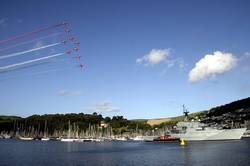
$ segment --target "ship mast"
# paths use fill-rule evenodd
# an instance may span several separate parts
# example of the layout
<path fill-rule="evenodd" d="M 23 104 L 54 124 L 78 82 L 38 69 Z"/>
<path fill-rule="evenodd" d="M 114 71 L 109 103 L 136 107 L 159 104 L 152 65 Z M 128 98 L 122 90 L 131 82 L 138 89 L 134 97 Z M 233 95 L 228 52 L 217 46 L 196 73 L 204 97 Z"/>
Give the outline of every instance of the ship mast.
<path fill-rule="evenodd" d="M 189 111 L 187 111 L 187 108 L 186 110 L 185 105 L 183 105 L 183 111 L 184 117 L 184 121 L 188 121 L 188 115 Z"/>

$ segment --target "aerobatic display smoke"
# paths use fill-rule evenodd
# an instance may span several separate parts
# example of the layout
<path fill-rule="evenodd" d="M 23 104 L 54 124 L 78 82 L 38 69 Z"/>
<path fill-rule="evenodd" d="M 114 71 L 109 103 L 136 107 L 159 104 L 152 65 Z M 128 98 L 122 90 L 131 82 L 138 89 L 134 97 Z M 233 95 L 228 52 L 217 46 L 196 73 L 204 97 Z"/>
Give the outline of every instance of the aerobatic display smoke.
<path fill-rule="evenodd" d="M 55 43 L 51 44 L 35 48 L 24 51 L 14 53 L 6 55 L 0 56 L 0 60 L 3 59 L 9 58 L 25 54 L 36 51 L 47 48 L 55 46 L 60 44 L 62 43 Z"/>
<path fill-rule="evenodd" d="M 46 65 L 49 61 L 51 64 L 55 63 L 50 60 L 55 59 L 62 57 L 66 58 L 69 56 L 77 60 L 79 64 L 78 65 L 81 69 L 85 68 L 85 65 L 81 63 L 81 59 L 80 50 L 80 42 L 76 37 L 71 34 L 71 30 L 67 22 L 63 21 L 63 22 L 54 25 L 41 28 L 5 39 L 0 41 L 0 73 L 11 73 L 15 71 L 19 71 L 21 69 L 25 69 L 26 75 L 34 75 L 28 73 L 30 69 L 36 67 L 36 69 L 42 64 Z M 52 70 L 40 71 L 37 73 L 47 73 L 50 71 L 60 71 L 57 65 L 57 70 Z M 7 77 L 10 78 L 16 78 L 14 77 Z M 1 80 L 5 79 L 0 79 Z"/>
<path fill-rule="evenodd" d="M 4 70 L 6 70 L 20 66 L 29 64 L 40 61 L 45 60 L 52 58 L 54 58 L 65 54 L 63 53 L 57 53 L 59 54 L 55 54 L 53 55 L 47 56 L 40 58 L 35 59 L 26 61 L 19 63 L 13 64 L 6 66 L 0 67 L 0 72 Z"/>

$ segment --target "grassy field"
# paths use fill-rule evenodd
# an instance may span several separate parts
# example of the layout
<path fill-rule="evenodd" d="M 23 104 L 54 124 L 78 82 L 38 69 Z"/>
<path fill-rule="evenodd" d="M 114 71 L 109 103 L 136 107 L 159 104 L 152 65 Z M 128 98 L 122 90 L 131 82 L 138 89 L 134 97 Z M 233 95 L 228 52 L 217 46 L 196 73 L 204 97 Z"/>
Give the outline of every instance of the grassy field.
<path fill-rule="evenodd" d="M 151 119 L 147 120 L 147 124 L 149 124 L 151 126 L 158 125 L 162 123 L 171 121 L 171 118 L 161 118 L 157 119 Z"/>
<path fill-rule="evenodd" d="M 184 116 L 176 116 L 178 117 L 163 118 L 153 119 L 149 119 L 147 120 L 147 124 L 152 125 L 150 126 L 158 125 L 162 123 L 171 122 L 176 122 L 184 120 Z M 189 114 L 189 118 L 193 118 L 198 117 L 205 114 L 207 112 L 205 111 L 200 111 L 202 112 L 198 112 Z"/>
<path fill-rule="evenodd" d="M 0 121 L 7 121 L 12 120 L 19 119 L 22 117 L 14 116 L 8 116 L 0 115 Z"/>

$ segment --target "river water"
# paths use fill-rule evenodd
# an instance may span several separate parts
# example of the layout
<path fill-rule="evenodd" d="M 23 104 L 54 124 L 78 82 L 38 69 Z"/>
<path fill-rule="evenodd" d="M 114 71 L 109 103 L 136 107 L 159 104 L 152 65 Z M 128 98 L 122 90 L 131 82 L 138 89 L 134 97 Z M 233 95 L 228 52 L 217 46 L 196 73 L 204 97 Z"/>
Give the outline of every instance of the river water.
<path fill-rule="evenodd" d="M 250 138 L 234 141 L 225 141 L 191 142 L 187 143 L 187 146 L 181 146 L 177 143 L 166 143 L 144 142 L 86 142 L 82 143 L 72 142 L 71 143 L 55 141 L 49 141 L 45 142 L 41 141 L 31 141 L 9 140 L 0 140 L 0 165 L 3 166 L 78 166 L 125 166 L 129 165 L 144 166 L 154 166 L 177 165 L 200 166 L 204 165 L 213 166 L 221 165 L 230 166 L 250 166 Z"/>

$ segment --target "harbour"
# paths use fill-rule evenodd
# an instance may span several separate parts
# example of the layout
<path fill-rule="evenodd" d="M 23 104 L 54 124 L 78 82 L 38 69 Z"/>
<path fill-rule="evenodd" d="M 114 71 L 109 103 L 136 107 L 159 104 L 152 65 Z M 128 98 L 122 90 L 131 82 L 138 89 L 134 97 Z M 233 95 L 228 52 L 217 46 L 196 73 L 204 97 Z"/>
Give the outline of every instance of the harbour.
<path fill-rule="evenodd" d="M 206 123 L 202 123 L 200 118 L 196 116 L 196 119 L 189 117 L 189 113 L 183 104 L 183 121 L 180 121 L 173 125 L 169 128 L 165 128 L 165 126 L 160 130 L 156 127 L 152 127 L 146 130 L 138 129 L 139 124 L 145 126 L 145 122 L 141 123 L 140 121 L 130 121 L 120 116 L 114 117 L 105 122 L 106 118 L 103 120 L 102 116 L 95 113 L 93 115 L 75 114 L 73 116 L 78 118 L 71 126 L 70 115 L 61 115 L 62 120 L 63 119 L 67 118 L 68 122 L 67 130 L 65 130 L 65 121 L 63 125 L 58 125 L 51 128 L 54 132 L 49 132 L 48 124 L 47 120 L 41 120 L 33 124 L 27 125 L 27 119 L 15 119 L 6 124 L 11 124 L 14 126 L 8 131 L 1 131 L 0 138 L 7 139 L 11 139 L 24 140 L 28 141 L 33 140 L 49 141 L 50 140 L 66 142 L 93 142 L 116 141 L 130 141 L 161 142 L 180 142 L 180 145 L 185 145 L 185 141 L 212 141 L 239 140 L 243 137 L 249 137 L 249 131 L 246 125 L 248 121 L 244 121 L 245 126 L 242 124 L 236 128 L 232 125 L 224 129 L 225 124 L 219 124 L 215 125 L 214 122 Z M 79 124 L 83 122 L 78 119 L 92 116 L 92 123 L 95 122 L 94 126 L 89 123 L 88 128 L 80 129 Z M 46 116 L 36 116 L 36 119 L 41 118 L 46 118 Z M 54 129 L 61 126 L 61 130 L 54 130 Z M 93 120 L 97 118 L 99 119 L 99 123 Z M 128 126 L 131 125 L 135 126 L 136 125 L 135 129 Z M 42 131 L 40 127 L 44 125 L 44 129 Z M 122 126 L 125 121 L 127 126 Z M 119 123 L 120 128 L 115 128 Z M 123 128 L 127 127 L 127 131 Z M 155 130 L 159 130 L 156 133 Z"/>

